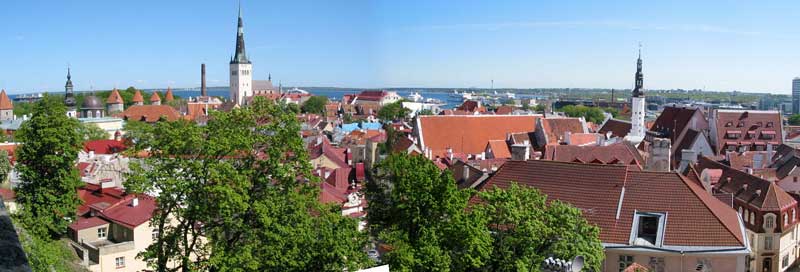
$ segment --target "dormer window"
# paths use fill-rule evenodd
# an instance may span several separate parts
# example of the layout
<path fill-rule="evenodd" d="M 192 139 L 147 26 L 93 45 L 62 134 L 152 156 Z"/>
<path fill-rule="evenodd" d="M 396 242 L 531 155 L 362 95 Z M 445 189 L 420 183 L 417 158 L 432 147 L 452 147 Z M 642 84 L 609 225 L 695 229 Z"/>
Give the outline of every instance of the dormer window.
<path fill-rule="evenodd" d="M 725 127 L 730 127 L 734 124 L 731 122 L 727 122 L 725 125 Z"/>
<path fill-rule="evenodd" d="M 738 121 L 737 127 L 743 127 L 745 126 L 745 122 L 744 121 L 740 121 L 739 123 Z"/>
<path fill-rule="evenodd" d="M 657 213 L 637 212 L 634 217 L 631 239 L 632 244 L 647 246 L 653 246 L 660 247 L 662 238 L 663 238 L 665 213 Z"/>
<path fill-rule="evenodd" d="M 767 122 L 766 127 L 769 128 L 773 127 L 773 122 Z"/>

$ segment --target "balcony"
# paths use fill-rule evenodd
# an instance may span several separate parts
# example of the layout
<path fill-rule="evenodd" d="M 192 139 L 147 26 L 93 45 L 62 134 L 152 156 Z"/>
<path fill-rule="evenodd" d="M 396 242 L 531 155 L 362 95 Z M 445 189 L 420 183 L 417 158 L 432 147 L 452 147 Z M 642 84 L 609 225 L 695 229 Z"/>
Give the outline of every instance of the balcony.
<path fill-rule="evenodd" d="M 98 263 L 101 256 L 128 251 L 135 250 L 135 246 L 133 241 L 116 242 L 111 240 L 104 239 L 90 242 L 80 242 L 70 241 L 70 243 L 82 260 L 82 265 L 90 268 Z"/>

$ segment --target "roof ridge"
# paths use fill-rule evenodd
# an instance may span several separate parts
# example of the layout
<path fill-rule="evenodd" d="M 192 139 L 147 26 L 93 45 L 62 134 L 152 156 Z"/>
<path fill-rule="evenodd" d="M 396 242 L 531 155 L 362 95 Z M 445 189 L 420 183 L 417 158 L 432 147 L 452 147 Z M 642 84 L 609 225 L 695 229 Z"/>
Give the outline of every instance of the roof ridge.
<path fill-rule="evenodd" d="M 742 238 L 738 237 L 734 231 L 726 223 L 721 220 L 720 216 L 715 209 L 710 208 L 708 203 L 706 202 L 707 200 L 699 195 L 699 192 L 694 190 L 698 188 L 693 188 L 690 183 L 696 186 L 696 184 L 690 181 L 684 176 L 674 172 L 671 172 L 679 177 L 686 187 L 689 188 L 692 193 L 704 204 L 705 208 L 709 210 L 714 216 L 725 228 L 732 235 L 744 246 L 745 245 L 744 238 L 745 233 L 742 233 Z M 710 201 L 717 201 L 727 207 L 728 206 L 712 195 L 709 195 L 711 199 Z M 737 231 L 741 231 L 741 226 L 737 226 Z"/>

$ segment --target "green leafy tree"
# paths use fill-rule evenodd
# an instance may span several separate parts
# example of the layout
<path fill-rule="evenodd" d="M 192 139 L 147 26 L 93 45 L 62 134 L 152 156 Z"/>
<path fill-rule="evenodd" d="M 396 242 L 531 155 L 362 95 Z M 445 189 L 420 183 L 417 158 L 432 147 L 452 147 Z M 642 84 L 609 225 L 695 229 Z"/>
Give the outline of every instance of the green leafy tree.
<path fill-rule="evenodd" d="M 533 111 L 540 113 L 543 113 L 546 109 L 545 105 L 541 104 L 539 104 L 533 107 Z"/>
<path fill-rule="evenodd" d="M 32 271 L 84 271 L 75 265 L 76 261 L 74 255 L 69 249 L 67 244 L 61 240 L 52 240 L 47 238 L 39 237 L 32 235 L 22 227 L 18 229 L 20 243 L 27 256 L 29 265 Z"/>
<path fill-rule="evenodd" d="M 299 133 L 300 125 L 289 106 L 257 98 L 250 106 L 228 112 L 214 112 L 206 127 L 185 121 L 157 123 L 154 127 L 134 126 L 136 143 L 131 152 L 147 149 L 152 155 L 135 165 L 126 185 L 133 192 L 159 192 L 157 199 L 158 209 L 150 223 L 159 231 L 159 238 L 141 256 L 160 271 L 178 270 L 259 271 L 329 271 L 356 270 L 367 266 L 370 262 L 364 251 L 367 241 L 367 234 L 357 231 L 357 220 L 341 216 L 339 206 L 322 205 L 318 201 L 318 180 L 311 173 L 312 168 Z M 201 233 L 207 240 L 197 239 Z M 170 262 L 177 266 L 169 268 Z"/>
<path fill-rule="evenodd" d="M 311 96 L 308 100 L 304 102 L 301 108 L 302 112 L 306 113 L 325 114 L 325 106 L 328 102 L 328 98 L 325 96 Z"/>
<path fill-rule="evenodd" d="M 394 249 L 383 256 L 392 268 L 401 271 L 461 271 L 475 269 L 483 266 L 487 260 L 491 245 L 491 238 L 482 221 L 480 214 L 467 212 L 466 207 L 472 191 L 458 189 L 450 173 L 442 173 L 431 161 L 421 156 L 410 156 L 403 154 L 393 154 L 379 164 L 377 172 L 372 180 L 368 184 L 368 215 L 372 233 Z"/>
<path fill-rule="evenodd" d="M 11 163 L 10 162 L 8 153 L 4 150 L 0 150 L 0 184 L 3 184 L 8 178 L 8 176 L 12 169 Z"/>
<path fill-rule="evenodd" d="M 796 114 L 789 116 L 788 121 L 789 125 L 800 125 L 800 114 Z"/>
<path fill-rule="evenodd" d="M 402 119 L 406 117 L 410 112 L 410 110 L 403 107 L 402 105 L 402 101 L 398 101 L 390 104 L 385 105 L 380 108 L 378 112 L 378 118 L 382 120 L 387 121 Z"/>
<path fill-rule="evenodd" d="M 416 114 L 418 115 L 425 116 L 430 115 L 434 115 L 433 111 L 430 109 L 424 109 L 420 111 Z"/>
<path fill-rule="evenodd" d="M 605 118 L 601 109 L 596 107 L 589 107 L 581 105 L 573 106 L 575 105 L 568 105 L 561 108 L 561 109 L 567 116 L 572 117 L 584 117 L 586 121 L 591 122 L 598 123 L 602 123 Z"/>
<path fill-rule="evenodd" d="M 603 249 L 599 236 L 599 228 L 588 223 L 581 215 L 580 210 L 560 201 L 547 202 L 547 196 L 534 189 L 513 184 L 504 190 L 495 188 L 479 193 L 482 204 L 473 206 L 475 210 L 488 217 L 488 225 L 492 232 L 493 244 L 492 254 L 487 268 L 492 271 L 535 271 L 547 256 L 556 256 L 563 259 L 570 259 L 578 255 L 585 257 L 587 267 L 595 271 L 599 271 L 604 258 Z"/>
<path fill-rule="evenodd" d="M 17 200 L 20 205 L 20 220 L 34 236 L 43 237 L 57 237 L 65 233 L 67 227 L 75 216 L 75 212 L 80 203 L 76 190 L 81 184 L 77 170 L 74 166 L 74 162 L 81 147 L 81 138 L 77 131 L 80 125 L 77 120 L 66 116 L 66 108 L 60 102 L 45 98 L 36 103 L 31 119 L 22 124 L 15 136 L 23 143 L 17 150 L 17 168 L 20 175 L 21 183 L 17 190 Z"/>
<path fill-rule="evenodd" d="M 79 127 L 79 134 L 84 142 L 85 141 L 101 140 L 108 139 L 110 135 L 104 130 L 95 124 L 91 123 L 81 123 Z"/>

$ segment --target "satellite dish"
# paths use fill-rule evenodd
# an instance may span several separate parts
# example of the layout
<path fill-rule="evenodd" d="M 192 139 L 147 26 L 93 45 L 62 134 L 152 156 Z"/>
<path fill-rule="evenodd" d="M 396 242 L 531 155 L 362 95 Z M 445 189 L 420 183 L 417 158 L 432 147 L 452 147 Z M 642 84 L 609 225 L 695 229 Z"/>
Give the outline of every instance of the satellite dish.
<path fill-rule="evenodd" d="M 584 257 L 582 256 L 576 256 L 572 261 L 571 271 L 573 272 L 577 272 L 581 271 L 584 265 Z"/>

